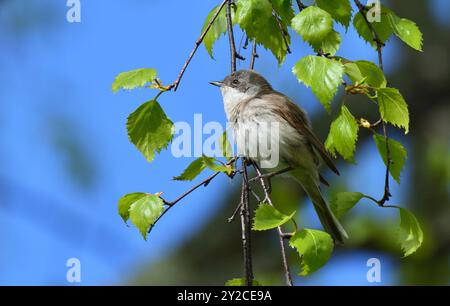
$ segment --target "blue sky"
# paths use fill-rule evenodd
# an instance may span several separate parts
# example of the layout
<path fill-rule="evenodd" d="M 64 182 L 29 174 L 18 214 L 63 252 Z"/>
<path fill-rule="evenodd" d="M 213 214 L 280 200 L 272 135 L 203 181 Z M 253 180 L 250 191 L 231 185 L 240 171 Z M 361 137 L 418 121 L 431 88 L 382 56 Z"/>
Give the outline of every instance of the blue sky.
<path fill-rule="evenodd" d="M 6 195 L 0 204 L 0 284 L 66 284 L 66 260 L 74 256 L 81 259 L 83 284 L 113 284 L 125 282 L 141 263 L 166 254 L 180 242 L 194 234 L 219 207 L 215 201 L 218 191 L 231 186 L 227 178 L 220 178 L 208 188 L 194 194 L 176 208 L 154 229 L 149 242 L 144 242 L 135 229 L 126 227 L 117 214 L 116 202 L 123 195 L 134 191 L 153 192 L 163 191 L 166 198 L 174 198 L 188 188 L 190 184 L 170 181 L 172 177 L 180 173 L 189 163 L 190 159 L 174 159 L 166 150 L 150 165 L 128 141 L 125 128 L 126 117 L 141 104 L 155 95 L 147 89 L 113 95 L 110 88 L 115 76 L 120 72 L 143 67 L 152 67 L 158 70 L 160 78 L 168 85 L 176 78 L 199 34 L 205 17 L 216 1 L 82 1 L 82 21 L 79 25 L 66 23 L 64 1 L 47 0 L 29 5 L 40 16 L 50 16 L 45 23 L 30 30 L 14 32 L 8 30 L 14 19 L 7 13 L 16 12 L 19 17 L 31 14 L 26 5 L 10 6 L 0 14 L 0 97 L 3 109 L 0 119 L 0 190 Z M 190 66 L 177 93 L 164 94 L 160 101 L 171 120 L 192 122 L 194 113 L 202 113 L 204 121 L 226 122 L 219 92 L 206 82 L 223 78 L 229 71 L 229 57 L 226 39 L 222 39 L 215 45 L 215 60 L 211 60 L 202 45 Z M 262 51 L 255 67 L 278 88 L 291 88 L 289 94 L 301 98 L 300 104 L 311 114 L 324 111 L 309 90 L 298 84 L 290 69 L 302 57 L 312 51 L 296 37 L 292 46 L 293 53 L 280 69 L 269 53 Z M 55 132 L 59 130 L 66 136 L 66 129 L 95 166 L 95 183 L 89 188 L 74 184 L 67 172 L 68 158 L 64 151 L 55 148 Z M 321 283 L 325 280 L 338 284 L 336 277 L 346 270 L 348 283 L 365 285 L 365 260 L 374 254 L 355 254 L 335 258 L 327 269 L 311 279 L 310 283 Z M 347 171 L 349 186 L 355 190 L 377 195 L 381 189 L 383 170 L 371 144 L 362 144 L 356 160 L 375 179 L 362 185 L 355 171 Z M 350 29 L 344 40 L 339 55 L 350 58 L 376 60 L 376 53 Z M 385 50 L 387 73 L 395 69 L 397 62 L 393 60 L 399 42 L 395 41 Z M 385 284 L 395 282 L 395 266 L 388 257 L 385 261 L 389 269 L 384 278 Z M 401 202 L 401 190 L 395 186 L 394 192 Z M 409 177 L 407 168 L 404 177 Z"/>

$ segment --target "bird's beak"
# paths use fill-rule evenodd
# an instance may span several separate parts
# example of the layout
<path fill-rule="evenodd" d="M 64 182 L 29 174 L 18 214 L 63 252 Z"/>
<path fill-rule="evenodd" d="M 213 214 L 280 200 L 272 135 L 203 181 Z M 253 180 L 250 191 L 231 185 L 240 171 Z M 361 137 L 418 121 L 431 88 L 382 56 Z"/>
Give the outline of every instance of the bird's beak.
<path fill-rule="evenodd" d="M 209 82 L 210 84 L 218 87 L 222 87 L 223 85 L 223 83 L 221 82 L 215 81 L 211 81 L 213 82 Z"/>

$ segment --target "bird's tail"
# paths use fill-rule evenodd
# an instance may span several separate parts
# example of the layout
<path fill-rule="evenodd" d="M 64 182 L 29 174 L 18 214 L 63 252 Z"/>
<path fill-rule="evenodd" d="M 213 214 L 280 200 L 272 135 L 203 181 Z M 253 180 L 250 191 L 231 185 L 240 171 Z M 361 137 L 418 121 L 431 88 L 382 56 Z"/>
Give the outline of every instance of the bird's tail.
<path fill-rule="evenodd" d="M 333 213 L 321 193 L 317 180 L 310 176 L 306 176 L 298 170 L 292 172 L 292 174 L 296 180 L 300 183 L 310 198 L 312 202 L 317 213 L 321 223 L 324 228 L 333 238 L 336 243 L 343 244 L 344 240 L 348 239 L 348 235 L 343 227 Z"/>

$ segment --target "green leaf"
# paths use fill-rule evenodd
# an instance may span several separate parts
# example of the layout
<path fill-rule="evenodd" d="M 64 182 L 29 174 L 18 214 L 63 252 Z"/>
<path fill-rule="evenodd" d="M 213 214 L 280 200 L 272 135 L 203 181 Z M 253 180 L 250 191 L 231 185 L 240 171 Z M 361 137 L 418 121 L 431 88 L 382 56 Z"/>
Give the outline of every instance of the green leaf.
<path fill-rule="evenodd" d="M 345 64 L 345 72 L 354 83 L 360 82 L 365 79 L 364 83 L 372 87 L 377 88 L 385 88 L 387 84 L 387 81 L 383 72 L 375 63 L 369 61 L 361 61 L 349 62 Z"/>
<path fill-rule="evenodd" d="M 157 78 L 157 73 L 155 69 L 149 68 L 143 68 L 119 74 L 112 85 L 112 89 L 114 93 L 118 92 L 121 89 L 127 90 L 131 90 L 139 87 L 143 88 L 146 84 L 151 83 Z"/>
<path fill-rule="evenodd" d="M 291 26 L 298 34 L 302 36 L 303 40 L 310 43 L 313 42 L 313 43 L 326 38 L 329 33 L 333 30 L 333 21 L 331 15 L 327 12 L 319 8 L 314 6 L 310 6 L 302 11 L 293 18 Z"/>
<path fill-rule="evenodd" d="M 273 16 L 268 19 L 263 31 L 259 30 L 253 34 L 253 32 L 246 31 L 250 38 L 255 38 L 257 42 L 263 46 L 266 49 L 270 50 L 277 60 L 280 66 L 285 60 L 287 53 L 288 47 L 291 43 L 291 39 L 288 31 L 286 26 L 282 25 L 283 30 L 280 30 L 279 24 Z M 286 33 L 284 38 L 282 31 Z"/>
<path fill-rule="evenodd" d="M 215 159 L 207 156 L 202 156 L 191 163 L 184 171 L 180 176 L 174 178 L 174 180 L 183 181 L 191 181 L 195 179 L 204 169 L 208 168 L 216 172 L 223 172 L 229 175 L 232 173 L 233 169 L 231 165 L 227 166 L 221 165 L 215 163 Z"/>
<path fill-rule="evenodd" d="M 271 0 L 271 1 L 273 8 L 277 14 L 281 17 L 281 21 L 287 26 L 289 26 L 291 22 L 295 15 L 292 5 L 292 1 L 290 0 Z"/>
<path fill-rule="evenodd" d="M 293 72 L 300 82 L 304 83 L 307 87 L 311 87 L 313 92 L 326 109 L 329 111 L 331 110 L 331 101 L 338 90 L 338 86 L 342 83 L 342 79 L 344 71 L 344 67 L 341 62 L 323 57 L 315 56 L 306 56 L 297 63 L 293 68 Z"/>
<path fill-rule="evenodd" d="M 329 55 L 334 56 L 339 49 L 342 39 L 340 34 L 334 30 L 332 30 L 324 39 L 311 42 L 311 45 L 315 51 L 316 52 L 320 52 L 320 51 L 326 54 L 331 54 Z"/>
<path fill-rule="evenodd" d="M 276 209 L 272 206 L 268 204 L 263 203 L 260 204 L 255 213 L 254 221 L 253 226 L 253 230 L 258 231 L 263 231 L 272 229 L 280 226 L 286 223 L 291 220 L 294 216 L 296 212 L 294 212 L 288 216 L 283 214 Z"/>
<path fill-rule="evenodd" d="M 409 133 L 409 115 L 408 106 L 406 102 L 401 94 L 398 89 L 392 88 L 384 88 L 377 90 L 378 100 L 380 112 L 383 120 L 390 123 L 394 125 L 405 129 L 405 134 Z"/>
<path fill-rule="evenodd" d="M 226 10 L 227 9 L 223 8 L 217 17 L 215 21 L 208 32 L 205 36 L 203 41 L 204 45 L 208 52 L 211 58 L 213 58 L 213 47 L 215 43 L 221 36 L 227 32 L 227 23 Z M 202 29 L 202 34 L 216 13 L 220 6 L 216 6 L 208 15 L 205 21 L 204 25 Z M 232 20 L 234 20 L 234 10 L 232 10 Z"/>
<path fill-rule="evenodd" d="M 389 145 L 391 161 L 390 169 L 390 173 L 395 180 L 400 184 L 400 176 L 407 157 L 407 152 L 401 143 L 389 138 Z M 381 156 L 385 164 L 387 164 L 387 155 L 386 140 L 384 136 L 378 134 L 374 135 L 374 140 Z"/>
<path fill-rule="evenodd" d="M 317 5 L 322 9 L 328 12 L 335 20 L 343 25 L 348 28 L 351 19 L 352 13 L 352 9 L 351 4 L 349 0 L 316 0 Z"/>
<path fill-rule="evenodd" d="M 353 208 L 364 196 L 364 194 L 357 192 L 341 192 L 336 194 L 332 197 L 330 207 L 333 212 L 338 219 L 342 218 L 345 214 Z"/>
<path fill-rule="evenodd" d="M 191 181 L 195 179 L 206 167 L 203 157 L 200 157 L 191 163 L 184 171 L 180 176 L 176 177 L 174 177 L 174 180 L 183 181 Z"/>
<path fill-rule="evenodd" d="M 163 149 L 167 147 L 173 136 L 173 123 L 166 115 L 157 101 L 153 100 L 142 105 L 128 117 L 127 125 L 128 133 L 130 140 L 142 153 L 146 157 L 148 161 L 153 161 L 156 152 L 158 153 Z"/>
<path fill-rule="evenodd" d="M 284 62 L 287 52 L 287 46 L 284 37 L 276 19 L 273 15 L 273 7 L 269 0 L 240 0 L 236 3 L 237 7 L 236 16 L 236 21 L 251 41 L 255 40 L 265 48 L 270 50 L 277 59 L 279 64 Z M 287 34 L 286 39 L 288 44 L 290 44 L 290 37 L 287 31 L 286 25 L 282 23 L 283 29 Z"/>
<path fill-rule="evenodd" d="M 328 53 L 333 56 L 336 53 L 340 46 L 342 39 L 339 33 L 333 30 L 333 24 L 331 16 L 325 11 L 317 7 L 308 7 L 308 8 L 299 13 L 292 21 L 292 27 L 301 35 L 303 39 L 311 45 L 316 52 Z"/>
<path fill-rule="evenodd" d="M 390 24 L 389 17 L 388 17 L 391 12 L 387 7 L 381 6 L 381 15 L 380 22 L 373 22 L 372 25 L 382 43 L 384 43 L 390 38 L 393 33 L 393 30 Z M 363 15 L 359 12 L 354 16 L 353 24 L 359 35 L 361 37 L 367 42 L 371 44 L 375 49 L 377 46 L 375 42 L 373 34 L 370 29 L 365 20 Z"/>
<path fill-rule="evenodd" d="M 159 197 L 155 195 L 148 195 L 143 198 L 137 201 L 132 204 L 129 211 L 130 215 L 131 222 L 138 228 L 145 240 L 146 240 L 148 230 L 161 215 L 164 210 L 164 205 L 163 200 Z"/>
<path fill-rule="evenodd" d="M 222 153 L 223 157 L 225 157 L 229 162 L 233 157 L 233 149 L 231 144 L 229 140 L 228 139 L 227 131 L 225 131 L 221 136 L 219 140 L 220 149 Z"/>
<path fill-rule="evenodd" d="M 119 200 L 118 207 L 119 214 L 126 223 L 129 218 L 129 210 L 132 204 L 136 202 L 141 199 L 147 195 L 146 193 L 134 193 L 126 195 Z"/>
<path fill-rule="evenodd" d="M 334 247 L 333 239 L 331 237 L 328 233 L 322 231 L 310 229 L 304 229 L 295 234 L 290 240 L 290 246 L 297 249 L 301 257 L 301 266 L 302 270 L 299 276 L 306 276 L 318 270 L 328 262 L 332 254 Z"/>
<path fill-rule="evenodd" d="M 272 16 L 272 6 L 269 0 L 239 0 L 237 3 L 237 10 L 236 14 L 237 22 L 241 27 L 246 28 L 253 28 L 265 25 L 267 20 Z"/>
<path fill-rule="evenodd" d="M 203 161 L 206 167 L 216 172 L 223 172 L 229 175 L 232 173 L 233 169 L 231 165 L 228 166 L 220 165 L 216 163 L 215 164 L 215 159 L 210 157 L 204 156 L 203 157 Z"/>
<path fill-rule="evenodd" d="M 346 106 L 342 106 L 339 116 L 333 121 L 331 125 L 329 134 L 327 139 L 325 143 L 327 150 L 335 156 L 337 151 L 345 160 L 352 160 L 356 149 L 356 143 L 358 136 L 359 127 L 357 121 L 351 113 Z"/>
<path fill-rule="evenodd" d="M 423 39 L 423 35 L 417 25 L 412 21 L 404 18 L 400 18 L 393 13 L 388 14 L 388 19 L 393 30 L 395 35 L 415 50 L 422 51 Z"/>
<path fill-rule="evenodd" d="M 399 242 L 404 253 L 404 257 L 408 257 L 414 253 L 419 249 L 423 242 L 423 233 L 419 223 L 416 217 L 408 210 L 403 208 L 399 208 L 400 214 L 401 224 L 400 222 Z"/>
<path fill-rule="evenodd" d="M 227 287 L 234 286 L 245 286 L 246 284 L 246 280 L 243 278 L 236 278 L 234 279 L 228 280 L 225 284 L 225 286 L 229 286 Z M 254 280 L 252 282 L 253 287 L 254 286 L 261 286 L 261 285 L 258 281 Z"/>

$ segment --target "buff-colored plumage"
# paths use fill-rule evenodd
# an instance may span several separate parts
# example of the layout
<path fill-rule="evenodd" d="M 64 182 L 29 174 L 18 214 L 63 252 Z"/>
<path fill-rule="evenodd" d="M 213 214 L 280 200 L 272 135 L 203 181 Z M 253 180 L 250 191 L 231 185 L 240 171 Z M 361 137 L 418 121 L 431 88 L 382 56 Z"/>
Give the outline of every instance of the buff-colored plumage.
<path fill-rule="evenodd" d="M 320 220 L 326 231 L 330 233 L 336 242 L 341 243 L 348 237 L 345 231 L 337 219 L 333 214 L 321 193 L 319 186 L 322 179 L 318 170 L 321 159 L 334 172 L 339 174 L 338 170 L 322 144 L 314 134 L 306 114 L 303 110 L 284 95 L 273 90 L 271 85 L 260 75 L 253 71 L 243 70 L 230 75 L 222 82 L 212 83 L 221 87 L 226 113 L 234 134 L 240 154 L 255 160 L 261 165 L 268 164 L 269 171 L 276 171 L 290 167 L 294 169 L 288 173 L 299 182 L 312 201 Z M 274 153 L 273 148 L 261 145 L 261 139 L 277 145 L 278 152 Z M 276 164 L 273 164 L 274 156 L 277 157 Z M 277 128 L 265 128 L 268 126 Z"/>

